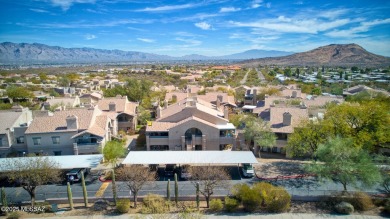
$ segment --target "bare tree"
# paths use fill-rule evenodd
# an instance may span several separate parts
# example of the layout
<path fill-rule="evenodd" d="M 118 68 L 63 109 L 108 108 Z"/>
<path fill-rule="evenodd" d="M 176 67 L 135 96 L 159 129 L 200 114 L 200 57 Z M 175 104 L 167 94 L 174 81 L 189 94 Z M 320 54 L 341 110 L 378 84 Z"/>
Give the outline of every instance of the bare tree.
<path fill-rule="evenodd" d="M 207 204 L 207 208 L 209 208 L 209 204 L 210 198 L 213 194 L 214 193 L 214 189 L 218 187 L 225 187 L 225 189 L 228 185 L 226 180 L 230 180 L 230 175 L 225 167 L 217 166 L 194 166 L 190 168 L 191 178 L 191 183 L 196 187 L 198 183 L 199 185 L 199 192 L 205 197 Z"/>
<path fill-rule="evenodd" d="M 136 209 L 137 205 L 137 199 L 138 193 L 142 188 L 146 182 L 155 180 L 156 176 L 155 172 L 151 172 L 149 168 L 142 165 L 130 165 L 132 166 L 122 167 L 117 170 L 117 178 L 121 181 L 125 181 L 125 185 L 129 188 L 133 195 L 134 201 L 134 206 Z"/>
<path fill-rule="evenodd" d="M 6 171 L 7 176 L 10 181 L 20 183 L 23 189 L 25 189 L 29 194 L 31 198 L 31 204 L 33 207 L 35 203 L 36 189 L 38 186 L 46 184 L 50 182 L 54 183 L 60 181 L 60 172 L 59 165 L 48 157 L 41 156 L 37 157 L 28 157 L 12 158 L 8 158 L 3 164 L 2 169 Z"/>

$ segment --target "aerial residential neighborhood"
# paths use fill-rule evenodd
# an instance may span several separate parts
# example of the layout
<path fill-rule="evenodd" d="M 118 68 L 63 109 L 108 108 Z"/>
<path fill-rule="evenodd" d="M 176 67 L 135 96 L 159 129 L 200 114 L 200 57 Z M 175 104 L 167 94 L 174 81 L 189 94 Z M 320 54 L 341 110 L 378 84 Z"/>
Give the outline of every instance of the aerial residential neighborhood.
<path fill-rule="evenodd" d="M 348 1 L 282 1 L 268 0 L 206 1 L 200 0 L 176 1 L 24 0 L 2 2 L 0 33 L 0 216 L 8 219 L 37 218 L 101 219 L 106 218 L 330 218 L 390 218 L 390 61 L 389 2 L 376 0 Z"/>

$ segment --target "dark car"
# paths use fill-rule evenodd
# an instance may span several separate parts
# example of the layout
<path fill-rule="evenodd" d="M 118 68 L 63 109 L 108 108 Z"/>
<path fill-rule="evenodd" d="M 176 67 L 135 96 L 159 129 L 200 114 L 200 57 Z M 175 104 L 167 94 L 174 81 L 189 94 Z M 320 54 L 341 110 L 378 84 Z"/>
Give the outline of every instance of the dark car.
<path fill-rule="evenodd" d="M 71 170 L 67 173 L 66 174 L 66 178 L 67 182 L 73 183 L 76 182 L 80 182 L 81 180 L 81 174 L 82 170 L 84 172 L 84 176 L 88 173 L 87 169 L 83 168 L 75 168 Z"/>
<path fill-rule="evenodd" d="M 167 176 L 173 176 L 174 174 L 175 169 L 175 165 L 173 164 L 167 164 L 164 171 L 166 177 Z"/>

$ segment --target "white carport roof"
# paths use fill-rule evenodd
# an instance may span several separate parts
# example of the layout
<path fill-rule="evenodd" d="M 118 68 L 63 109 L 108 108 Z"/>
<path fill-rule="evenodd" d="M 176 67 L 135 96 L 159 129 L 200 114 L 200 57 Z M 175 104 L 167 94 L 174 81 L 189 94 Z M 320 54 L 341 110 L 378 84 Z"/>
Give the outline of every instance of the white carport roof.
<path fill-rule="evenodd" d="M 258 163 L 255 157 L 251 151 L 131 151 L 122 163 L 123 165 L 130 164 L 225 164 L 254 163 Z"/>
<path fill-rule="evenodd" d="M 102 155 L 67 155 L 63 156 L 46 156 L 50 159 L 59 164 L 60 169 L 86 168 L 94 168 L 98 166 L 103 157 Z M 22 161 L 25 160 L 32 159 L 36 159 L 36 157 L 18 157 L 16 158 L 1 158 L 0 161 L 0 172 L 4 172 L 13 170 L 11 166 L 7 166 L 4 164 L 6 164 L 12 159 L 18 159 Z"/>

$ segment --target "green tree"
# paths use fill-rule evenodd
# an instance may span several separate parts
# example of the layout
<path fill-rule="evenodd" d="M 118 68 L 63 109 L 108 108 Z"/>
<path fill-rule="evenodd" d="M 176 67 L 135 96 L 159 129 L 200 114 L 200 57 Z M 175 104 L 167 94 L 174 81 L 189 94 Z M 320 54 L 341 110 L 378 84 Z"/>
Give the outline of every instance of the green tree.
<path fill-rule="evenodd" d="M 244 120 L 245 125 L 244 132 L 244 136 L 245 140 L 249 142 L 253 141 L 255 145 L 254 146 L 254 150 L 258 152 L 259 158 L 260 156 L 260 149 L 263 147 L 272 147 L 276 142 L 276 137 L 269 126 L 269 124 L 260 118 L 252 116 L 247 116 Z"/>
<path fill-rule="evenodd" d="M 378 168 L 374 164 L 371 158 L 366 151 L 352 146 L 352 140 L 337 137 L 333 139 L 329 139 L 326 143 L 320 145 L 316 153 L 315 154 L 318 159 L 306 167 L 308 171 L 317 175 L 321 180 L 332 180 L 343 185 L 344 191 L 347 191 L 347 185 L 370 187 L 381 181 L 381 175 Z"/>
<path fill-rule="evenodd" d="M 316 95 L 321 95 L 322 93 L 321 87 L 317 86 L 319 87 L 314 87 L 311 92 L 311 94 Z"/>
<path fill-rule="evenodd" d="M 294 133 L 291 134 L 288 139 L 287 149 L 292 157 L 296 157 L 313 156 L 317 150 L 318 146 L 326 141 L 328 134 L 323 126 L 322 122 L 315 123 L 313 122 L 303 122 L 300 126 L 294 129 Z"/>
<path fill-rule="evenodd" d="M 21 183 L 21 187 L 29 193 L 31 200 L 31 205 L 35 206 L 36 188 L 39 186 L 49 183 L 49 182 L 54 183 L 60 181 L 60 172 L 58 164 L 54 161 L 48 157 L 41 157 L 29 157 L 25 159 L 9 159 L 3 162 L 1 167 L 5 170 L 9 170 L 6 174 L 10 181 L 17 182 Z"/>
<path fill-rule="evenodd" d="M 291 69 L 292 68 L 285 68 L 283 72 L 285 76 L 290 77 L 291 77 L 292 74 Z"/>
<path fill-rule="evenodd" d="M 103 150 L 103 154 L 105 161 L 106 161 L 111 164 L 112 164 L 113 167 L 116 166 L 117 160 L 121 157 L 125 155 L 126 150 L 123 146 L 123 144 L 117 141 L 108 141 L 104 147 Z"/>
<path fill-rule="evenodd" d="M 27 89 L 23 87 L 18 87 L 12 86 L 6 89 L 6 93 L 10 99 L 11 98 L 14 101 L 18 99 L 26 99 L 33 98 L 34 96 L 32 92 Z"/>
<path fill-rule="evenodd" d="M 144 107 L 140 106 L 138 108 L 138 120 L 140 125 L 146 125 L 147 123 L 147 121 L 151 121 L 151 115 L 150 111 L 145 109 Z"/>
<path fill-rule="evenodd" d="M 358 148 L 362 148 L 373 152 L 376 146 L 384 145 L 390 143 L 390 117 L 388 103 L 383 103 L 375 101 L 369 101 L 367 102 L 363 102 L 359 104 L 355 103 L 344 103 L 340 105 L 334 105 L 329 107 L 325 115 L 324 124 L 326 127 L 328 134 L 334 136 L 339 135 L 344 138 L 351 138 L 354 146 Z"/>

